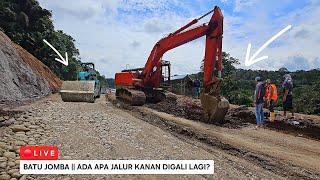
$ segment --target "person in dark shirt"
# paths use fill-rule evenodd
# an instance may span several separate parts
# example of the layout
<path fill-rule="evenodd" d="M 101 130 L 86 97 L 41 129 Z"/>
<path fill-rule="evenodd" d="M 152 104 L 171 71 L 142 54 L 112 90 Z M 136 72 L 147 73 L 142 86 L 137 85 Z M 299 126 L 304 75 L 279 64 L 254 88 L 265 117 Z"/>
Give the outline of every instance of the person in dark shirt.
<path fill-rule="evenodd" d="M 262 126 L 264 122 L 264 115 L 263 108 L 264 102 L 265 90 L 265 86 L 263 82 L 261 77 L 255 77 L 256 85 L 254 96 L 254 103 L 255 109 L 256 121 L 257 125 L 256 128 Z"/>
<path fill-rule="evenodd" d="M 293 81 L 290 74 L 285 74 L 284 77 L 284 82 L 282 84 L 284 96 L 283 94 L 282 104 L 283 103 L 284 116 L 287 116 L 287 111 L 291 111 L 292 115 L 292 117 L 294 117 L 293 100 Z"/>
<path fill-rule="evenodd" d="M 200 92 L 200 87 L 201 85 L 200 80 L 196 79 L 193 81 L 193 93 L 194 91 L 193 95 L 195 98 L 199 98 Z"/>

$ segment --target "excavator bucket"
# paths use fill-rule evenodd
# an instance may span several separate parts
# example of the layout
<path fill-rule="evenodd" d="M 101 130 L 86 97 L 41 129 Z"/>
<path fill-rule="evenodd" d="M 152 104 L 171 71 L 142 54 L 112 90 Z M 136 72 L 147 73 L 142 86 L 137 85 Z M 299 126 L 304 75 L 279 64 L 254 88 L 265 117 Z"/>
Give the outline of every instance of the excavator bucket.
<path fill-rule="evenodd" d="M 228 111 L 230 105 L 229 104 L 228 100 L 223 97 L 218 98 L 207 93 L 201 93 L 200 98 L 203 109 L 204 110 L 205 118 L 209 124 L 210 123 L 219 122 L 223 122 L 225 116 Z"/>
<path fill-rule="evenodd" d="M 60 93 L 61 97 L 64 102 L 91 102 L 91 103 L 95 101 L 95 81 L 64 81 L 61 88 Z"/>

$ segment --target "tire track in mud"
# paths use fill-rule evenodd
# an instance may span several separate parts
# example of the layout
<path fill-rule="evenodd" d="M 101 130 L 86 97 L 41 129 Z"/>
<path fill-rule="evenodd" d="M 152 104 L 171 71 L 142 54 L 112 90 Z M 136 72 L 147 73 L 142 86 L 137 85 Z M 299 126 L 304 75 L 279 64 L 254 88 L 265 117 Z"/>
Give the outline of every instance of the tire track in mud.
<path fill-rule="evenodd" d="M 196 144 L 200 147 L 211 153 L 216 152 L 213 150 L 221 150 L 226 153 L 239 158 L 244 159 L 262 168 L 272 172 L 280 176 L 291 179 L 317 179 L 320 177 L 320 173 L 309 170 L 302 167 L 297 166 L 290 163 L 285 163 L 275 158 L 265 154 L 258 154 L 249 150 L 237 147 L 230 144 L 225 143 L 215 137 L 209 136 L 207 134 L 193 130 L 193 129 L 171 121 L 158 116 L 152 113 L 147 113 L 139 109 L 139 107 L 135 107 L 129 106 L 120 102 L 113 102 L 113 104 L 129 113 L 135 117 L 171 133 L 171 134 L 184 141 L 190 144 Z"/>

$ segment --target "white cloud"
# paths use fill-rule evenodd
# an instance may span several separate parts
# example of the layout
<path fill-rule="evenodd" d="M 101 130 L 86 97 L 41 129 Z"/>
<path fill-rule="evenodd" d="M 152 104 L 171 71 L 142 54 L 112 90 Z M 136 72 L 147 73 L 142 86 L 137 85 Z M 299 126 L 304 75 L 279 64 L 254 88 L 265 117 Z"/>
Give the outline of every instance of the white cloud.
<path fill-rule="evenodd" d="M 157 11 L 161 10 L 165 10 L 170 9 L 170 6 L 167 5 L 182 5 L 182 3 L 181 1 L 173 0 L 155 0 L 157 1 L 149 0 L 123 0 L 121 1 L 120 2 L 121 6 L 120 7 L 121 9 L 126 11 L 130 11 L 134 10 L 142 12 L 155 10 Z"/>
<path fill-rule="evenodd" d="M 237 12 L 246 10 L 248 7 L 252 7 L 256 2 L 257 4 L 257 0 L 235 0 L 235 6 L 234 11 L 236 11 Z"/>
<path fill-rule="evenodd" d="M 319 68 L 319 64 L 318 60 L 320 56 L 317 52 L 317 47 L 320 41 L 320 24 L 318 23 L 318 18 L 320 15 L 320 4 L 308 3 L 304 6 L 289 11 L 285 9 L 291 7 L 296 1 L 289 0 L 283 1 L 274 1 L 261 1 L 257 4 L 248 7 L 241 12 L 242 16 L 231 15 L 225 14 L 224 50 L 229 51 L 234 56 L 240 59 L 241 64 L 242 62 L 241 68 L 248 68 L 243 66 L 246 50 L 248 43 L 252 43 L 253 47 L 251 51 L 253 53 L 265 42 L 275 34 L 288 25 L 290 24 L 294 27 L 283 35 L 261 52 L 259 56 L 268 55 L 269 59 L 263 61 L 249 67 L 255 69 L 260 69 L 275 70 L 283 67 L 287 67 L 292 70 L 297 70 L 297 68 L 308 69 Z M 282 12 L 277 14 L 278 11 Z"/>
<path fill-rule="evenodd" d="M 73 4 L 65 8 L 62 2 L 47 0 L 40 0 L 41 5 L 49 9 L 53 10 L 53 17 L 56 29 L 62 29 L 66 32 L 74 37 L 80 50 L 82 61 L 94 61 L 97 65 L 97 69 L 108 77 L 113 77 L 115 73 L 120 71 L 127 66 L 134 67 L 143 67 L 153 46 L 156 42 L 167 34 L 187 23 L 191 19 L 179 15 L 169 10 L 169 5 L 173 6 L 180 5 L 180 1 L 165 0 L 151 1 L 142 0 L 128 1 L 117 1 L 117 3 L 111 4 L 106 1 L 101 0 L 93 2 L 90 0 L 82 0 L 74 6 Z M 199 51 L 190 46 L 185 46 L 189 48 L 183 48 L 176 53 L 171 52 L 168 56 L 166 54 L 164 58 L 172 60 L 173 69 L 176 70 L 175 74 L 185 73 L 185 71 L 192 72 L 200 67 L 201 55 L 199 58 L 199 65 L 189 67 L 185 66 L 179 67 L 185 59 L 190 60 L 188 53 Z M 179 59 L 175 63 L 173 59 Z M 120 14 L 125 11 L 124 15 Z M 138 14 L 143 13 L 144 15 Z"/>
<path fill-rule="evenodd" d="M 40 0 L 40 4 L 46 8 L 53 11 L 53 17 L 56 29 L 62 29 L 75 38 L 83 61 L 92 61 L 96 63 L 98 70 L 108 77 L 112 77 L 127 66 L 134 67 L 142 67 L 145 63 L 153 46 L 160 38 L 186 24 L 192 19 L 201 15 L 184 1 L 172 0 L 159 0 L 155 1 L 147 0 L 88 0 L 70 1 L 68 5 L 61 1 Z M 237 0 L 221 0 L 226 4 L 235 6 L 229 11 L 223 10 L 225 23 L 223 49 L 243 62 L 247 45 L 250 41 L 253 45 L 252 52 L 256 51 L 261 45 L 273 35 L 289 24 L 293 24 L 293 29 L 279 38 L 276 43 L 264 50 L 260 55 L 269 55 L 269 60 L 256 64 L 251 68 L 262 69 L 277 69 L 288 64 L 294 59 L 307 59 L 308 67 L 319 64 L 319 56 L 316 48 L 320 42 L 320 25 L 317 17 L 320 17 L 319 3 L 315 1 L 307 6 L 287 13 L 282 12 L 279 7 L 295 2 L 291 0 L 280 1 Z M 203 38 L 170 51 L 164 55 L 164 59 L 172 61 L 173 74 L 180 74 L 193 73 L 198 71 L 204 55 L 204 40 Z M 202 7 L 206 5 L 203 0 L 199 1 Z M 245 14 L 240 16 L 238 13 Z"/>

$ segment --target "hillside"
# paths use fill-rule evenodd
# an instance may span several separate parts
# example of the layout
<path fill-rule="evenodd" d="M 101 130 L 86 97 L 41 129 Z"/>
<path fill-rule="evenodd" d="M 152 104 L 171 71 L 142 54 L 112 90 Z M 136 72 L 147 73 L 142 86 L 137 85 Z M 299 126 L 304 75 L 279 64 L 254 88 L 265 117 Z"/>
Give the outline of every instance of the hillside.
<path fill-rule="evenodd" d="M 21 47 L 10 40 L 4 33 L 0 31 L 0 77 L 1 75 L 0 84 L 0 91 L 2 92 L 0 95 L 0 100 L 1 104 L 18 104 L 25 101 L 46 96 L 53 92 L 57 92 L 61 85 L 61 80 L 46 66 L 40 61 Z"/>
<path fill-rule="evenodd" d="M 52 15 L 51 11 L 48 10 L 41 7 L 38 1 L 34 0 L 13 1 L 11 0 L 0 0 L 0 29 L 14 42 L 30 53 L 48 67 L 62 80 L 76 80 L 78 71 L 82 70 L 81 64 L 80 53 L 76 46 L 76 40 L 71 36 L 60 30 L 56 30 L 53 24 Z M 49 42 L 61 52 L 68 52 L 69 60 L 69 66 L 64 66 L 60 63 L 54 60 L 57 56 L 55 52 L 42 41 L 45 39 Z M 98 72 L 97 73 L 102 86 L 106 87 L 105 77 Z"/>

